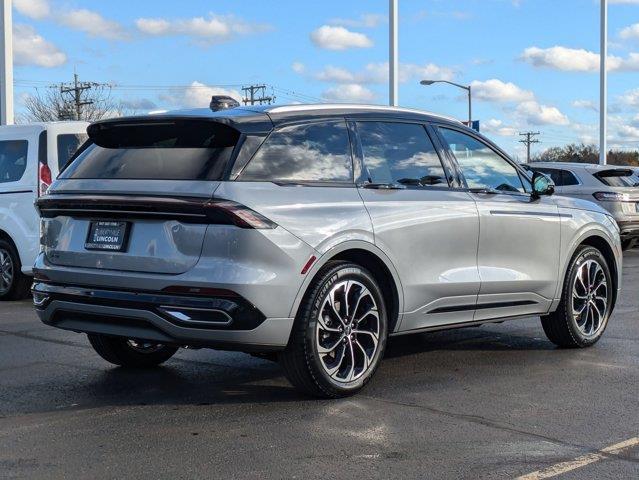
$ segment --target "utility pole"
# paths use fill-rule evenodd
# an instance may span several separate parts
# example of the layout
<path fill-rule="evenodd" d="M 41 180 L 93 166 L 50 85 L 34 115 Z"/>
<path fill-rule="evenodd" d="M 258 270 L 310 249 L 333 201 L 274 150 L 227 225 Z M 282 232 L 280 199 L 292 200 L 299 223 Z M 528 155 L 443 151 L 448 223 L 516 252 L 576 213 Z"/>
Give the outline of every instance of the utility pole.
<path fill-rule="evenodd" d="M 600 0 L 601 4 L 600 49 L 600 122 L 599 163 L 604 166 L 607 162 L 607 50 L 608 22 L 608 10 L 607 6 L 608 0 Z"/>
<path fill-rule="evenodd" d="M 519 135 L 526 138 L 518 141 L 521 143 L 526 144 L 527 148 L 527 152 L 526 163 L 530 163 L 531 153 L 531 145 L 535 143 L 539 143 L 541 142 L 533 137 L 540 135 L 540 132 L 525 132 L 523 133 L 519 133 Z"/>
<path fill-rule="evenodd" d="M 13 57 L 12 34 L 12 0 L 0 0 L 0 41 L 3 43 L 0 46 L 0 124 L 5 125 L 9 125 L 14 123 L 13 75 Z"/>
<path fill-rule="evenodd" d="M 398 81 L 399 77 L 398 40 L 398 0 L 389 0 L 389 106 L 398 106 Z"/>
<path fill-rule="evenodd" d="M 77 73 L 74 73 L 74 79 L 73 83 L 64 83 L 60 85 L 60 91 L 63 96 L 66 94 L 71 94 L 72 102 L 75 107 L 75 120 L 80 120 L 82 117 L 82 106 L 93 104 L 93 100 L 83 99 L 82 93 L 98 85 L 88 82 L 79 82 Z M 68 114 L 68 110 L 64 112 L 61 112 L 61 116 L 65 118 Z"/>
<path fill-rule="evenodd" d="M 275 96 L 266 96 L 266 85 L 262 84 L 258 85 L 251 85 L 246 87 L 242 87 L 242 91 L 244 92 L 244 97 L 242 101 L 245 105 L 266 104 L 270 105 L 271 103 L 275 101 Z"/>

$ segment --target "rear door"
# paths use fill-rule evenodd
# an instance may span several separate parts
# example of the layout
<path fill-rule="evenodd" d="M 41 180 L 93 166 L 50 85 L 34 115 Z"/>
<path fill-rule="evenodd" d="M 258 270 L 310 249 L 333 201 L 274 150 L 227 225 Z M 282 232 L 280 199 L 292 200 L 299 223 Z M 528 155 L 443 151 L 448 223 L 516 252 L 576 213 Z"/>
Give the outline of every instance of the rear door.
<path fill-rule="evenodd" d="M 480 320 L 530 313 L 542 313 L 547 311 L 555 295 L 558 278 L 560 239 L 560 215 L 552 197 L 533 198 L 530 194 L 530 183 L 508 159 L 478 136 L 457 128 L 440 126 L 438 131 L 460 169 L 470 193 L 478 208 L 480 221 L 480 232 L 478 254 L 478 263 L 481 283 L 475 319 Z"/>
<path fill-rule="evenodd" d="M 204 205 L 211 199 L 227 167 L 240 135 L 238 131 L 229 126 L 206 120 L 190 119 L 164 120 L 139 122 L 110 122 L 106 124 L 95 124 L 90 132 L 93 144 L 80 154 L 52 186 L 50 202 L 41 208 L 45 217 L 45 254 L 51 263 L 75 267 L 173 274 L 183 273 L 193 267 L 199 259 L 207 227 L 206 222 L 197 221 Z"/>
<path fill-rule="evenodd" d="M 424 124 L 384 121 L 357 121 L 352 124 L 357 132 L 357 152 L 363 163 L 363 172 L 359 190 L 372 220 L 376 243 L 391 259 L 399 272 L 404 293 L 404 311 L 400 330 L 408 331 L 450 323 L 472 321 L 480 283 L 477 265 L 477 251 L 479 228 L 477 208 L 468 192 L 458 189 L 448 164 L 441 159 Z"/>

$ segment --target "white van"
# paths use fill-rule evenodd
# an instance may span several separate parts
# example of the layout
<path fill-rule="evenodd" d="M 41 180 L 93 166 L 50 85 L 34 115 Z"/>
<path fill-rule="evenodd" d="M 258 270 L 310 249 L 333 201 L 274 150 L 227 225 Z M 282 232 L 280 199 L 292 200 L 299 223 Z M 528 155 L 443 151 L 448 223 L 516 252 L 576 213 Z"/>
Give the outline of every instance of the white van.
<path fill-rule="evenodd" d="M 39 250 L 39 218 L 34 206 L 35 199 L 46 190 L 61 169 L 78 148 L 86 139 L 87 122 L 72 122 L 66 121 L 18 125 L 0 126 L 0 301 L 20 298 L 26 294 L 30 285 L 32 266 Z"/>

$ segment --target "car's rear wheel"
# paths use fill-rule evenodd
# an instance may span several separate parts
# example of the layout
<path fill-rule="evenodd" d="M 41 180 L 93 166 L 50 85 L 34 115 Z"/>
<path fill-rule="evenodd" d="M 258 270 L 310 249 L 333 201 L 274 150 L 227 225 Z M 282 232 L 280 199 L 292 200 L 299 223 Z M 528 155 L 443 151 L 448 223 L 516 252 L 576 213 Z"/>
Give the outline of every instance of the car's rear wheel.
<path fill-rule="evenodd" d="M 4 239 L 0 239 L 0 301 L 16 300 L 25 297 L 28 291 L 30 282 L 30 278 L 21 272 L 21 263 L 17 252 L 14 246 Z"/>
<path fill-rule="evenodd" d="M 612 308 L 613 290 L 613 284 L 609 266 L 605 258 L 598 249 L 590 246 L 581 246 L 574 255 L 565 278 L 561 301 L 556 311 L 548 315 L 542 317 L 542 326 L 549 340 L 561 347 L 585 347 L 593 345 L 600 339 L 607 325 Z"/>
<path fill-rule="evenodd" d="M 365 386 L 375 373 L 385 350 L 387 331 L 387 313 L 382 294 L 373 276 L 359 265 L 341 261 L 328 263 L 317 275 L 311 284 L 299 311 L 288 347 L 280 356 L 280 361 L 289 380 L 300 391 L 318 397 L 333 398 L 354 394 Z"/>
<path fill-rule="evenodd" d="M 139 340 L 95 334 L 88 334 L 88 338 L 90 343 L 96 352 L 105 360 L 113 364 L 125 367 L 136 368 L 145 368 L 157 366 L 171 358 L 177 352 L 178 347 Z"/>

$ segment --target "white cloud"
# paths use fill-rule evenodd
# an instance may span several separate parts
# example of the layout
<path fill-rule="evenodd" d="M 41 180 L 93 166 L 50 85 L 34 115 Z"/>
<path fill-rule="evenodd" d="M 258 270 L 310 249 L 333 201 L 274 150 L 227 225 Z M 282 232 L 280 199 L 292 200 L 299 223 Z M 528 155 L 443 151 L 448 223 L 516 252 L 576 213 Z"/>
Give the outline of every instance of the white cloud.
<path fill-rule="evenodd" d="M 621 30 L 620 35 L 621 38 L 626 39 L 639 39 L 639 23 L 638 23 L 631 25 Z"/>
<path fill-rule="evenodd" d="M 161 99 L 170 103 L 176 106 L 183 107 L 204 108 L 208 107 L 212 96 L 215 95 L 227 95 L 239 101 L 242 99 L 240 92 L 236 90 L 207 85 L 198 81 L 193 81 L 190 86 L 184 89 L 173 89 L 167 94 L 161 96 Z"/>
<path fill-rule="evenodd" d="M 639 88 L 633 90 L 629 90 L 619 97 L 620 102 L 625 106 L 639 107 Z"/>
<path fill-rule="evenodd" d="M 62 13 L 57 16 L 57 20 L 62 24 L 70 28 L 83 32 L 92 37 L 104 38 L 110 40 L 125 40 L 129 38 L 129 34 L 118 22 L 106 19 L 98 13 L 87 9 L 78 9 Z"/>
<path fill-rule="evenodd" d="M 493 118 L 481 123 L 481 131 L 488 133 L 492 133 L 501 136 L 512 136 L 517 135 L 518 131 L 516 128 L 509 126 L 505 125 L 503 121 Z"/>
<path fill-rule="evenodd" d="M 496 102 L 519 102 L 533 100 L 534 96 L 533 92 L 521 88 L 511 82 L 504 82 L 498 79 L 491 79 L 484 81 L 473 81 L 471 84 L 473 98 L 480 100 Z"/>
<path fill-rule="evenodd" d="M 596 111 L 598 111 L 598 107 L 596 103 L 590 100 L 574 100 L 571 105 L 575 108 L 579 108 L 591 110 Z"/>
<path fill-rule="evenodd" d="M 557 107 L 544 105 L 539 104 L 536 100 L 531 100 L 522 103 L 516 108 L 516 112 L 520 118 L 529 124 L 536 125 L 568 125 L 569 123 L 567 116 L 562 113 Z"/>
<path fill-rule="evenodd" d="M 13 5 L 16 10 L 21 14 L 30 18 L 38 20 L 42 19 L 48 16 L 50 12 L 50 8 L 48 0 L 14 0 Z"/>
<path fill-rule="evenodd" d="M 526 48 L 521 56 L 522 60 L 526 61 L 536 67 L 544 67 L 556 69 L 564 71 L 585 71 L 590 72 L 599 70 L 599 55 L 593 52 L 582 49 L 573 49 L 560 46 L 556 46 L 545 49 L 534 47 Z"/>
<path fill-rule="evenodd" d="M 388 82 L 389 69 L 388 62 L 380 62 L 378 63 L 370 63 L 365 66 L 363 70 L 357 71 L 353 71 L 343 67 L 327 66 L 320 71 L 313 74 L 314 78 L 321 81 L 340 83 L 383 84 Z M 408 63 L 401 63 L 399 69 L 399 81 L 405 83 L 414 80 L 422 79 L 426 78 L 436 80 L 450 80 L 455 77 L 455 73 L 451 68 L 430 64 L 420 65 Z"/>
<path fill-rule="evenodd" d="M 336 18 L 329 20 L 329 24 L 334 25 L 346 27 L 359 28 L 374 28 L 387 21 L 387 16 L 380 14 L 366 13 L 368 14 L 363 14 L 357 19 L 352 19 Z"/>
<path fill-rule="evenodd" d="M 345 50 L 351 48 L 368 48 L 373 46 L 373 42 L 365 34 L 354 32 L 340 26 L 323 25 L 315 31 L 311 32 L 310 36 L 312 41 L 317 47 L 332 50 Z"/>
<path fill-rule="evenodd" d="M 375 97 L 375 94 L 367 88 L 359 84 L 343 84 L 326 90 L 322 95 L 325 100 L 329 101 L 342 103 L 347 102 L 363 103 L 372 101 Z"/>
<path fill-rule="evenodd" d="M 548 68 L 562 71 L 585 72 L 599 72 L 599 54 L 594 52 L 583 49 L 576 49 L 559 46 L 555 46 L 544 49 L 536 47 L 530 47 L 524 50 L 520 59 L 538 68 Z M 639 53 L 630 53 L 626 59 L 616 56 L 610 55 L 608 58 L 608 71 L 635 71 L 639 70 Z"/>
<path fill-rule="evenodd" d="M 300 62 L 293 62 L 293 64 L 291 66 L 292 70 L 296 73 L 298 74 L 302 74 L 305 72 L 306 68 L 304 64 Z"/>
<path fill-rule="evenodd" d="M 196 38 L 202 45 L 209 45 L 226 41 L 237 35 L 247 35 L 269 30 L 271 26 L 264 24 L 252 24 L 232 15 L 220 16 L 211 14 L 208 18 L 196 17 L 185 19 L 168 20 L 161 18 L 138 18 L 135 23 L 137 28 L 141 33 L 151 36 L 183 35 Z"/>
<path fill-rule="evenodd" d="M 316 79 L 321 81 L 341 83 L 353 83 L 357 81 L 356 77 L 359 76 L 346 69 L 329 65 L 315 75 Z"/>
<path fill-rule="evenodd" d="M 60 50 L 52 43 L 46 40 L 41 36 L 37 32 L 32 26 L 21 24 L 15 24 L 13 30 L 13 46 L 14 60 L 17 65 L 34 65 L 49 68 L 56 67 L 64 64 L 67 60 L 66 54 Z"/>

